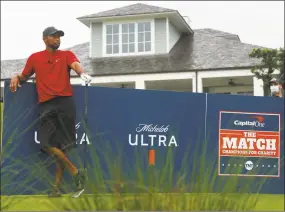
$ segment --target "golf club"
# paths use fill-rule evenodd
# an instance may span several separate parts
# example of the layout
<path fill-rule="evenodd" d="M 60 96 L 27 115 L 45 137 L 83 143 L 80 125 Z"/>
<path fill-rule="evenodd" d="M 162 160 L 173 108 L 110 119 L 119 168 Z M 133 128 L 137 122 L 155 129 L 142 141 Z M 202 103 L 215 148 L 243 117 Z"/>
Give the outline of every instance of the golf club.
<path fill-rule="evenodd" d="M 85 95 L 84 102 L 84 110 L 85 108 L 84 115 L 84 120 L 86 128 L 84 129 L 86 129 L 85 136 L 84 153 L 84 157 L 83 161 L 84 165 L 84 175 L 87 176 L 86 160 L 87 146 L 87 130 L 88 132 L 87 127 L 87 122 L 88 108 L 87 103 L 88 105 L 88 83 L 85 83 L 85 87 L 84 91 Z M 72 196 L 72 198 L 79 198 L 85 189 L 84 187 L 83 189 L 78 192 L 74 193 Z"/>
<path fill-rule="evenodd" d="M 87 145 L 87 140 L 86 142 L 87 136 L 87 122 L 88 108 L 87 103 L 88 105 L 88 83 L 85 83 L 85 109 L 84 118 L 86 129 L 85 139 L 84 150 L 85 157 L 84 158 L 84 169 L 86 172 L 86 161 Z"/>

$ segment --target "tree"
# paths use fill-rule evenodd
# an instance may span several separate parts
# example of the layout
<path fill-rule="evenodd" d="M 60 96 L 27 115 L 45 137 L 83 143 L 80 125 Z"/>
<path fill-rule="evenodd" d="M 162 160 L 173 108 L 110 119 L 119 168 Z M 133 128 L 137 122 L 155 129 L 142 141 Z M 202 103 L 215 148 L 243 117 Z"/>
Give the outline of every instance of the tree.
<path fill-rule="evenodd" d="M 274 49 L 263 48 L 259 48 L 257 49 L 253 49 L 252 51 L 249 55 L 249 57 L 254 58 L 262 59 L 260 64 L 252 68 L 251 71 L 258 79 L 262 79 L 264 84 L 263 88 L 264 92 L 264 96 L 268 96 L 270 95 L 269 84 L 270 80 L 274 77 L 272 75 L 275 70 L 279 70 L 278 79 L 284 82 L 284 48 Z"/>

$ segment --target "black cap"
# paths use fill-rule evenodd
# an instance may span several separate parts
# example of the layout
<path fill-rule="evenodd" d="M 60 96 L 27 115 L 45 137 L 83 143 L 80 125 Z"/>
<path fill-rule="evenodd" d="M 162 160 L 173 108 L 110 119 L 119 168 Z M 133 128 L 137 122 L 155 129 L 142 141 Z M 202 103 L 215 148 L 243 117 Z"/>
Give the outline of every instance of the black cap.
<path fill-rule="evenodd" d="M 61 36 L 64 36 L 64 32 L 61 30 L 56 29 L 55 27 L 51 26 L 52 27 L 47 27 L 43 32 L 43 37 L 50 36 L 48 35 L 53 35 L 57 33 Z"/>

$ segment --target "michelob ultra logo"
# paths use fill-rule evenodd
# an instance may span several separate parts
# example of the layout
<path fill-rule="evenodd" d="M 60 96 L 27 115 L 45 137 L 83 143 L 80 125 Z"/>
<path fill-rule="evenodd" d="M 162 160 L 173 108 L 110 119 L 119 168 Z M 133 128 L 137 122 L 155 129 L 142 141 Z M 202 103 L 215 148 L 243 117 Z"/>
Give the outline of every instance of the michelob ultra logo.
<path fill-rule="evenodd" d="M 131 134 L 131 132 L 128 136 L 128 141 L 130 146 L 139 146 L 145 148 L 150 147 L 148 159 L 149 161 L 149 165 L 155 165 L 155 147 L 177 147 L 178 145 L 175 135 L 169 133 L 169 125 L 164 125 L 144 124 L 140 124 L 135 129 L 136 133 L 135 134 Z"/>
<path fill-rule="evenodd" d="M 160 126 L 151 124 L 139 124 L 139 125 L 136 129 L 136 134 L 129 134 L 128 138 L 129 144 L 129 145 L 134 146 L 140 146 L 145 147 L 149 146 L 152 147 L 156 146 L 161 147 L 169 147 L 173 146 L 177 147 L 179 145 L 178 144 L 174 135 L 166 135 L 169 129 L 169 125 L 165 126 L 164 125 Z"/>

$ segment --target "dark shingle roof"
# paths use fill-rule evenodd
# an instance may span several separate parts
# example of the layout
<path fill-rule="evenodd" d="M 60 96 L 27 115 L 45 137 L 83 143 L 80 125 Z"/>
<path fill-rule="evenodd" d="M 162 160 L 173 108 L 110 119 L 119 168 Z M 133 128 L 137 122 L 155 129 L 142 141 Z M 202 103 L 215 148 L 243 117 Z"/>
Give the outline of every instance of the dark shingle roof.
<path fill-rule="evenodd" d="M 225 33 L 219 31 L 213 30 L 209 33 L 209 29 L 200 29 L 198 30 L 194 30 L 194 35 L 182 36 L 172 49 L 169 54 L 159 55 L 124 57 L 102 58 L 98 58 L 93 61 L 91 66 L 89 55 L 89 43 L 85 43 L 74 46 L 70 48 L 78 57 L 81 61 L 86 71 L 93 75 L 129 74 L 134 73 L 175 72 L 183 71 L 215 69 L 251 67 L 261 62 L 257 59 L 253 59 L 248 56 L 253 48 L 264 48 L 259 46 L 242 43 L 237 40 L 226 39 L 228 35 L 230 38 L 233 34 Z M 25 65 L 26 59 L 20 60 L 7 60 L 1 61 L 1 78 L 10 78 L 14 73 L 18 73 Z M 92 71 L 92 67 L 94 67 L 95 72 Z"/>
<path fill-rule="evenodd" d="M 175 10 L 165 8 L 139 3 L 131 5 L 130 5 L 106 11 L 101 12 L 94 14 L 83 16 L 76 19 L 90 18 L 109 17 L 117 16 L 134 15 L 144 14 L 157 13 L 171 12 L 175 12 Z"/>
<path fill-rule="evenodd" d="M 260 48 L 256 46 L 242 43 L 206 33 L 202 30 L 194 31 L 194 36 L 182 36 L 175 46 L 172 49 L 169 54 L 150 56 L 129 57 L 96 59 L 92 62 L 95 72 L 90 73 L 96 75 L 120 74 L 143 73 L 176 72 L 180 71 L 203 70 L 213 69 L 234 68 L 251 67 L 261 62 L 258 60 L 249 58 L 248 54 L 250 53 L 253 48 Z"/>
<path fill-rule="evenodd" d="M 215 35 L 215 37 L 222 37 L 229 40 L 233 40 L 241 42 L 240 41 L 240 39 L 238 35 L 236 34 L 234 34 L 226 32 L 216 30 L 208 28 L 203 28 L 205 29 L 197 29 L 194 31 L 199 32 L 203 32 L 204 34 L 208 34 Z"/>

